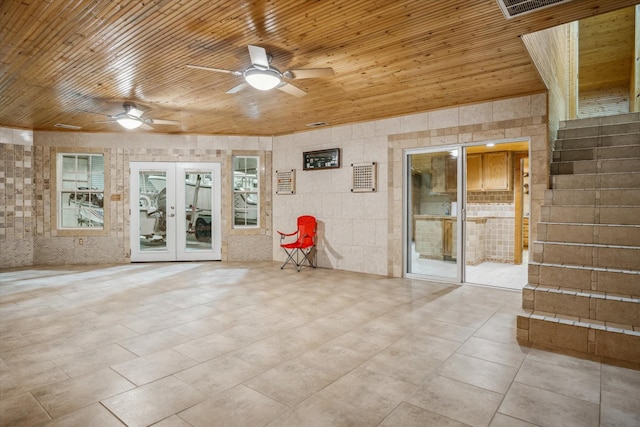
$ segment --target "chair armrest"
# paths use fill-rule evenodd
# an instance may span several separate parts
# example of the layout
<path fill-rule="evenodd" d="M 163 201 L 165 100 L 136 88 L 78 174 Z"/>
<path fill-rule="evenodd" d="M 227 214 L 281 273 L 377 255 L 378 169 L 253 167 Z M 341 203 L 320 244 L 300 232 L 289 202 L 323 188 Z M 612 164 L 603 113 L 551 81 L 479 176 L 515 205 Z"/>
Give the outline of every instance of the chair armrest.
<path fill-rule="evenodd" d="M 297 231 L 290 233 L 284 233 L 280 231 L 278 231 L 276 232 L 282 236 L 292 236 L 297 234 L 298 233 Z"/>

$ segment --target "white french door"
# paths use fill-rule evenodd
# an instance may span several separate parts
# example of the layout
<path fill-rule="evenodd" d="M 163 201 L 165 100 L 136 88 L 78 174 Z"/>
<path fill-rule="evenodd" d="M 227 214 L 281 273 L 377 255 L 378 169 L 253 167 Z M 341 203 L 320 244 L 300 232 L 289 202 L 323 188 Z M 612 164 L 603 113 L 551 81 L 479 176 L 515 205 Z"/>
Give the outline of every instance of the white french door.
<path fill-rule="evenodd" d="M 221 260 L 221 199 L 220 164 L 214 163 L 134 162 L 130 164 L 130 200 L 131 212 L 130 231 L 131 262 L 152 261 Z"/>

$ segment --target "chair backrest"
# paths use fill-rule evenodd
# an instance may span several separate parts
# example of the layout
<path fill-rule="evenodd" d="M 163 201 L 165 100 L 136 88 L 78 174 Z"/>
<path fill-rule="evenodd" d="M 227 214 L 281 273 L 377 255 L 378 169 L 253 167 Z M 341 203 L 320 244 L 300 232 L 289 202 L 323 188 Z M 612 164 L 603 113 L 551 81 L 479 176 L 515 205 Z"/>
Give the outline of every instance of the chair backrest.
<path fill-rule="evenodd" d="M 302 247 L 309 247 L 315 245 L 316 225 L 317 225 L 315 217 L 307 215 L 298 217 L 297 223 L 298 231 L 298 241 Z"/>

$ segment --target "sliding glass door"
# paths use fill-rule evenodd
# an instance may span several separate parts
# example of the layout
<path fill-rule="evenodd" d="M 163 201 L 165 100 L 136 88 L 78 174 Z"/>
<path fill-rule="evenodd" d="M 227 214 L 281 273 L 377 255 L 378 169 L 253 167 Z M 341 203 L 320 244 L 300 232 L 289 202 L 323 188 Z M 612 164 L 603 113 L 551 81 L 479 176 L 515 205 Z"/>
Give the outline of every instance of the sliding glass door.
<path fill-rule="evenodd" d="M 515 289 L 522 289 L 527 282 L 529 195 L 528 142 L 523 141 L 496 143 L 480 143 L 463 147 L 409 150 L 405 152 L 404 213 L 405 217 L 404 238 L 405 274 L 460 283 L 469 283 Z"/>
<path fill-rule="evenodd" d="M 461 222 L 458 214 L 459 198 L 459 180 L 458 175 L 461 168 L 459 157 L 460 148 L 443 150 L 418 150 L 405 153 L 405 194 L 406 198 L 405 209 L 405 258 L 407 274 L 432 277 L 442 280 L 461 282 L 461 255 L 460 246 Z"/>

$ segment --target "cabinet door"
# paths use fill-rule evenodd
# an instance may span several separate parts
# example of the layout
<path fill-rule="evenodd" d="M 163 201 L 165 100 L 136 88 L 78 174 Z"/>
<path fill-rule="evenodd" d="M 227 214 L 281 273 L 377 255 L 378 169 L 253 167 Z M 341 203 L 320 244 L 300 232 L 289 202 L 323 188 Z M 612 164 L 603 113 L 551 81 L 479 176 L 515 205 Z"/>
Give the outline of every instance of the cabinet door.
<path fill-rule="evenodd" d="M 445 164 L 445 191 L 448 193 L 457 193 L 457 157 L 447 156 Z"/>
<path fill-rule="evenodd" d="M 446 174 L 445 155 L 438 155 L 433 157 L 431 163 L 431 174 L 432 172 L 431 189 L 432 193 L 446 193 Z"/>
<path fill-rule="evenodd" d="M 452 256 L 453 250 L 453 235 L 452 231 L 453 227 L 453 221 L 449 220 L 442 220 L 443 232 L 442 239 L 443 243 L 442 254 L 445 258 Z"/>
<path fill-rule="evenodd" d="M 482 178 L 483 172 L 482 163 L 482 154 L 468 154 L 467 157 L 467 191 L 482 191 Z"/>
<path fill-rule="evenodd" d="M 509 156 L 509 152 L 496 152 L 492 153 L 483 153 L 483 163 L 482 186 L 485 191 L 498 190 L 510 190 L 509 181 L 509 170 L 508 166 Z"/>

